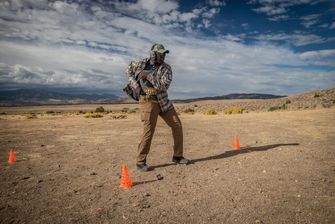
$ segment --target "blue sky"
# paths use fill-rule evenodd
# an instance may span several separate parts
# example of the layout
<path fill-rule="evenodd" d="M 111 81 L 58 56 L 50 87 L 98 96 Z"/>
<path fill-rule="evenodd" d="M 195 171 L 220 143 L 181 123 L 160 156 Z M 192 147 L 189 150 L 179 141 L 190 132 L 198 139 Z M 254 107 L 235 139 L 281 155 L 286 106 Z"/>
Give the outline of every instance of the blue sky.
<path fill-rule="evenodd" d="M 172 99 L 222 95 L 232 93 L 265 93 L 289 95 L 318 89 L 335 87 L 335 1 L 328 0 L 272 0 L 222 1 L 214 0 L 192 1 L 159 0 L 109 1 L 74 0 L 70 1 L 25 0 L 0 0 L 0 89 L 5 90 L 23 88 L 38 88 L 59 89 L 68 92 L 81 91 L 86 92 L 123 94 L 121 89 L 127 82 L 125 70 L 130 61 L 148 57 L 151 44 L 161 43 L 171 52 L 165 59 L 173 68 L 173 82 L 168 92 Z"/>

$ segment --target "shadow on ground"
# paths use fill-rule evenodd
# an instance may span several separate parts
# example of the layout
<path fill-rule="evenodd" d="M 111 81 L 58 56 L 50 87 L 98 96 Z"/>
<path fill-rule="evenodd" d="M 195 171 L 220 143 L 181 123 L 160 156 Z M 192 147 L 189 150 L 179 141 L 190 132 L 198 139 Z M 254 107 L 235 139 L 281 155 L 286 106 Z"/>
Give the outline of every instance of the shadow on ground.
<path fill-rule="evenodd" d="M 196 162 L 201 162 L 211 160 L 222 159 L 234 156 L 241 154 L 253 152 L 258 151 L 264 151 L 276 148 L 282 146 L 296 146 L 300 144 L 298 143 L 287 143 L 285 144 L 275 144 L 260 146 L 252 147 L 248 147 L 242 148 L 239 150 L 232 150 L 224 152 L 224 153 L 212 156 L 201 158 L 191 160 L 191 164 L 198 163 Z M 164 164 L 153 166 L 151 166 L 152 169 L 165 167 L 173 165 L 177 165 L 174 163 L 166 163 L 168 164 Z"/>

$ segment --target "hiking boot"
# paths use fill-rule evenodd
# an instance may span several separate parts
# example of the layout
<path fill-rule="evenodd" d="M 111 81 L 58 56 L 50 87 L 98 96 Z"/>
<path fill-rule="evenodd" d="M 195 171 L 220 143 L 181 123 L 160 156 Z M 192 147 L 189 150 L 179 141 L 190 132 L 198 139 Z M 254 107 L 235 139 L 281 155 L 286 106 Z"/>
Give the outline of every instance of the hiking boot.
<path fill-rule="evenodd" d="M 190 160 L 187 159 L 183 157 L 177 157 L 173 156 L 172 161 L 172 162 L 180 164 L 185 164 L 186 165 L 190 163 Z"/>
<path fill-rule="evenodd" d="M 144 172 L 150 171 L 149 170 L 149 166 L 148 165 L 144 163 L 145 164 L 136 164 L 137 168 L 137 170 Z"/>

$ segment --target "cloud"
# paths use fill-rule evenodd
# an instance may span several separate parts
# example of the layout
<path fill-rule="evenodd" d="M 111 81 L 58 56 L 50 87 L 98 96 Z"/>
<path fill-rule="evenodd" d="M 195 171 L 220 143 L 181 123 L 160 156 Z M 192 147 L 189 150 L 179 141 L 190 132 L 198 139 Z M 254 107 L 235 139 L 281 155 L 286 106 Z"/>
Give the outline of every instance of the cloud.
<path fill-rule="evenodd" d="M 209 0 L 208 3 L 210 6 L 216 7 L 225 6 L 226 5 L 225 1 L 215 0 Z"/>
<path fill-rule="evenodd" d="M 127 64 L 126 57 L 122 57 L 112 54 L 108 54 L 82 49 L 42 46 L 38 46 L 23 44 L 16 44 L 0 41 L 0 48 L 4 50 L 0 55 L 1 60 L 0 73 L 0 82 L 6 82 L 22 84 L 40 84 L 48 86 L 83 87 L 90 89 L 94 88 L 99 89 L 119 89 L 125 83 L 124 70 Z"/>
<path fill-rule="evenodd" d="M 161 13 L 165 14 L 177 9 L 179 6 L 179 5 L 176 1 L 156 0 L 139 0 L 138 2 L 133 5 L 130 5 L 130 8 L 138 8 L 141 10 L 150 11 L 148 12 L 157 13 Z"/>
<path fill-rule="evenodd" d="M 309 15 L 301 17 L 299 18 L 302 20 L 302 24 L 307 28 L 308 28 L 315 24 L 319 22 L 319 19 L 321 15 L 319 14 L 312 14 L 310 15 Z"/>
<path fill-rule="evenodd" d="M 311 44 L 319 44 L 334 41 L 334 39 L 330 38 L 326 38 L 313 34 L 304 33 L 304 32 L 295 31 L 294 33 L 290 34 L 283 33 L 273 34 L 261 34 L 254 37 L 254 39 L 262 41 L 284 41 L 291 44 L 295 46 L 303 46 Z"/>
<path fill-rule="evenodd" d="M 264 13 L 268 15 L 269 16 L 280 14 L 282 14 L 286 12 L 286 9 L 282 7 L 276 7 L 271 5 L 267 5 L 256 9 L 253 9 L 255 12 Z"/>
<path fill-rule="evenodd" d="M 278 15 L 280 16 L 275 16 L 268 19 L 271 21 L 276 21 L 276 22 L 288 20 L 291 18 L 287 15 Z"/>
<path fill-rule="evenodd" d="M 335 22 L 332 22 L 332 23 L 329 28 L 331 29 L 335 29 Z"/>
<path fill-rule="evenodd" d="M 291 7 L 301 5 L 309 5 L 313 6 L 322 2 L 327 1 L 325 0 L 317 0 L 319 1 L 311 0 L 250 0 L 247 4 L 253 5 L 257 5 L 258 7 L 251 9 L 257 13 L 261 13 L 265 14 L 270 17 L 269 20 L 274 21 L 286 20 L 290 18 L 289 14 L 288 16 L 288 11 L 289 13 Z M 310 19 L 308 22 L 304 20 L 304 26 L 308 26 L 308 27 L 314 24 Z"/>
<path fill-rule="evenodd" d="M 308 51 L 301 54 L 300 53 L 300 57 L 301 59 L 309 61 L 311 63 L 318 65 L 323 65 L 333 67 L 335 67 L 335 49 L 330 49 L 326 50 L 310 51 Z"/>
<path fill-rule="evenodd" d="M 226 4 L 222 1 L 214 0 L 208 1 L 208 6 L 204 6 L 196 8 L 189 12 L 182 12 L 178 10 L 179 6 L 179 2 L 172 0 L 152 0 L 148 1 L 144 0 L 140 0 L 136 2 L 116 2 L 112 3 L 116 10 L 124 13 L 133 15 L 136 18 L 147 22 L 166 27 L 171 28 L 178 28 L 185 29 L 189 32 L 193 31 L 196 27 L 203 27 L 208 28 L 210 25 L 209 18 L 213 18 L 217 14 L 220 12 L 220 7 L 222 7 Z M 202 20 L 203 23 L 199 25 Z"/>
<path fill-rule="evenodd" d="M 335 49 L 330 49 L 328 50 L 311 51 L 309 51 L 305 52 L 300 55 L 301 58 L 306 59 L 312 59 L 316 58 L 321 59 L 325 57 L 335 57 Z"/>

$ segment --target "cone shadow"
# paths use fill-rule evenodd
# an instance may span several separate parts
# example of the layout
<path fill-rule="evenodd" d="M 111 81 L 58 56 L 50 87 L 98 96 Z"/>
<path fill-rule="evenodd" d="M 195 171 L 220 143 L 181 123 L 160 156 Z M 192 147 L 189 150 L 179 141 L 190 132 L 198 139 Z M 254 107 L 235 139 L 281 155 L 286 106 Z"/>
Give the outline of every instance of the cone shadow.
<path fill-rule="evenodd" d="M 150 180 L 137 182 L 133 182 L 134 187 L 135 186 L 143 184 L 145 184 L 157 181 L 159 180 L 155 179 L 154 180 Z"/>

